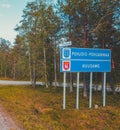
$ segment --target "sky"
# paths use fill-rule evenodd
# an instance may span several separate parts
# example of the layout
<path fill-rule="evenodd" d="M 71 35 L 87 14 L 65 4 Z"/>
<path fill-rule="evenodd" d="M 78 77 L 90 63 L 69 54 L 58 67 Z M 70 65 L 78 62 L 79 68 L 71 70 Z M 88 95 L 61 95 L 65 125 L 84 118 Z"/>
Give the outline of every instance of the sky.
<path fill-rule="evenodd" d="M 15 32 L 14 29 L 18 23 L 22 20 L 23 10 L 25 7 L 28 1 L 29 2 L 33 0 L 0 0 L 0 37 L 10 41 L 12 43 L 13 43 L 15 38 L 17 34 L 16 30 Z"/>
<path fill-rule="evenodd" d="M 14 30 L 17 24 L 20 24 L 18 23 L 22 20 L 23 10 L 27 4 L 27 2 L 30 2 L 34 0 L 0 0 L 0 37 L 10 41 L 12 43 L 13 43 L 15 38 L 17 34 L 18 33 Z M 56 0 L 47 0 L 50 2 L 52 1 L 54 4 Z"/>
<path fill-rule="evenodd" d="M 22 20 L 23 10 L 27 4 L 27 2 L 30 2 L 34 0 L 0 0 L 0 37 L 10 41 L 12 43 L 13 43 L 15 38 L 17 34 L 18 33 L 14 30 L 17 24 L 20 24 L 18 23 Z M 56 0 L 49 0 L 54 3 L 55 3 Z"/>

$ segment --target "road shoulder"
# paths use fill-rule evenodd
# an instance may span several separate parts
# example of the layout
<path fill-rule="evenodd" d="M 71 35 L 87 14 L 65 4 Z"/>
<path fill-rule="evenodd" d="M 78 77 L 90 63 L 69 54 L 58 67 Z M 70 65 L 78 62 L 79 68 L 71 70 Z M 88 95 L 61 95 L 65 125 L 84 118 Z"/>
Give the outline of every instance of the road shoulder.
<path fill-rule="evenodd" d="M 16 124 L 14 120 L 13 122 L 13 120 L 10 116 L 4 109 L 0 104 L 0 130 L 24 130 L 18 127 L 20 126 L 16 126 L 18 125 Z"/>

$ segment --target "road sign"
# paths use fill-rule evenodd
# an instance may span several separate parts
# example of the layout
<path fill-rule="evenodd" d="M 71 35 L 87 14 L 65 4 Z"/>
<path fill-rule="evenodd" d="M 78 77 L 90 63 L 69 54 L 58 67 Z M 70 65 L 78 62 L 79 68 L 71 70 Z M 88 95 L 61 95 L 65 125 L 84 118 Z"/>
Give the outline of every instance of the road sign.
<path fill-rule="evenodd" d="M 90 72 L 90 87 L 89 108 L 93 107 L 92 106 L 92 74 L 93 76 L 92 72 L 104 72 L 104 76 L 103 93 L 103 106 L 105 106 L 106 96 L 106 72 L 110 72 L 111 70 L 111 51 L 108 49 L 99 49 L 81 48 L 61 48 L 60 51 L 60 71 L 63 72 L 64 72 L 64 82 L 63 87 L 64 89 L 63 94 L 63 109 L 65 109 L 66 103 L 66 72 L 77 72 L 77 88 L 76 105 L 76 109 L 80 108 L 79 107 L 79 72 Z"/>
<path fill-rule="evenodd" d="M 60 51 L 60 71 L 63 72 L 110 72 L 111 70 L 111 51 L 108 49 L 101 49 L 85 48 L 61 48 Z"/>

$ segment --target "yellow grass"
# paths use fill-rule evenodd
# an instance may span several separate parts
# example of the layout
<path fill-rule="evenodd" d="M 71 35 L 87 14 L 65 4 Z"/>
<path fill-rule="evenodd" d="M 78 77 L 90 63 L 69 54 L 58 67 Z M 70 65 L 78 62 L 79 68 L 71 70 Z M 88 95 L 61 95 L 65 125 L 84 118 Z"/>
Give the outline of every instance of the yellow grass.
<path fill-rule="evenodd" d="M 91 109 L 88 108 L 88 97 L 87 99 L 83 99 L 82 97 L 82 93 L 80 91 L 80 109 L 76 111 L 75 106 L 76 98 L 75 89 L 74 93 L 69 93 L 69 90 L 67 90 L 66 110 L 62 109 L 63 92 L 62 88 L 58 88 L 52 87 L 48 88 L 42 87 L 38 87 L 35 89 L 33 89 L 29 86 L 5 86 L 0 88 L 0 103 L 4 106 L 6 110 L 11 116 L 15 118 L 17 122 L 27 130 L 119 130 L 120 128 L 120 94 L 113 95 L 110 93 L 107 94 L 107 106 L 103 108 L 102 105 L 102 96 L 101 92 L 93 92 L 93 108 Z M 98 105 L 98 109 L 95 109 L 94 106 L 96 104 Z"/>

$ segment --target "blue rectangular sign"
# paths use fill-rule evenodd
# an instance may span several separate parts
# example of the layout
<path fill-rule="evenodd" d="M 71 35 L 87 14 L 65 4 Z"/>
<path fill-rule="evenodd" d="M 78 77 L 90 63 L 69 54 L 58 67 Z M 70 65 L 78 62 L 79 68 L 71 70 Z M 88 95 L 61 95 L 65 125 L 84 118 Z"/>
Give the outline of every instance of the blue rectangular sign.
<path fill-rule="evenodd" d="M 90 48 L 92 49 L 88 48 L 61 48 L 60 51 L 60 71 L 63 72 L 110 72 L 111 70 L 111 50 L 107 49 L 96 49 Z"/>

